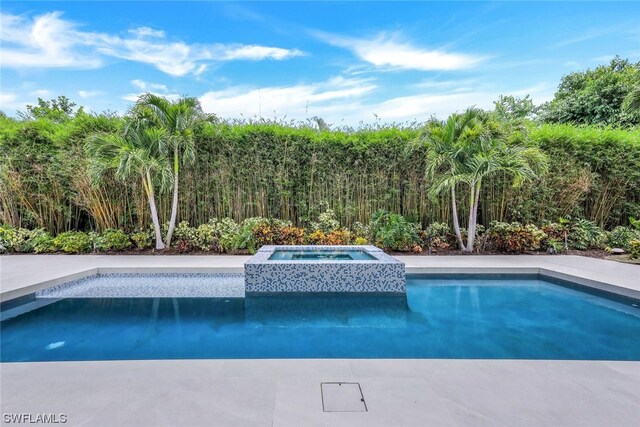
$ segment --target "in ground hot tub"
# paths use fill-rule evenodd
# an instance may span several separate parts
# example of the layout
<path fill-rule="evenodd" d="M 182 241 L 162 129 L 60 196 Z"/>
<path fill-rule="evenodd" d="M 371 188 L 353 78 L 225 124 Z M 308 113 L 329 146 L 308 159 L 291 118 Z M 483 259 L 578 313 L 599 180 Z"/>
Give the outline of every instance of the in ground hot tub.
<path fill-rule="evenodd" d="M 267 294 L 285 292 L 368 292 L 404 294 L 406 286 L 404 264 L 374 246 L 263 246 L 256 254 L 245 263 L 245 293 L 250 294 Z"/>

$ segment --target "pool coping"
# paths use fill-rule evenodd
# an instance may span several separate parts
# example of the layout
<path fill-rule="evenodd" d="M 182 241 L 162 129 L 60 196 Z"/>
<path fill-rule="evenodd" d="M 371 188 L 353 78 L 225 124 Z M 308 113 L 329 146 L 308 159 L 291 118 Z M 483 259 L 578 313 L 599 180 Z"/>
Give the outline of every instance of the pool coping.
<path fill-rule="evenodd" d="M 0 303 L 70 281 L 97 274 L 118 273 L 242 273 L 244 262 L 250 257 L 242 256 L 128 256 L 107 255 L 103 256 L 25 255 L 0 256 Z M 584 286 L 640 300 L 640 267 L 611 261 L 575 256 L 449 256 L 445 257 L 409 256 L 397 256 L 398 260 L 405 263 L 405 274 L 457 274 L 461 275 L 494 274 L 520 274 L 535 275 L 572 282 Z M 33 271 L 27 273 L 18 270 L 29 266 Z M 67 262 L 65 266 L 59 266 L 61 260 Z"/>

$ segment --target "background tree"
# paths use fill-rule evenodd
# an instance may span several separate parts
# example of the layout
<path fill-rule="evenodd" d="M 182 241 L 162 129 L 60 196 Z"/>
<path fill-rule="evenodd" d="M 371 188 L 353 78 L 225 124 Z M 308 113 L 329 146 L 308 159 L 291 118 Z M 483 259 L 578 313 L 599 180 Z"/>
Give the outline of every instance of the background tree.
<path fill-rule="evenodd" d="M 457 242 L 461 250 L 468 252 L 473 251 L 477 225 L 478 209 L 483 181 L 499 174 L 511 176 L 516 187 L 522 182 L 536 177 L 547 168 L 546 158 L 539 148 L 526 145 L 520 142 L 509 142 L 506 138 L 511 132 L 510 126 L 496 120 L 494 116 L 474 108 L 470 108 L 463 114 L 452 114 L 445 123 L 434 123 L 428 128 L 426 139 L 428 144 L 427 159 L 427 174 L 433 181 L 431 192 L 433 197 L 449 190 L 451 194 L 452 220 Z M 469 197 L 469 207 L 466 245 L 463 240 L 458 218 L 456 195 L 456 187 L 466 186 Z"/>
<path fill-rule="evenodd" d="M 521 122 L 528 120 L 535 120 L 541 107 L 536 106 L 530 96 L 529 94 L 522 98 L 521 97 L 506 95 L 501 95 L 497 101 L 494 101 L 494 112 L 502 121 Z"/>
<path fill-rule="evenodd" d="M 43 118 L 58 122 L 62 122 L 71 119 L 78 113 L 82 111 L 82 107 L 76 111 L 74 108 L 77 105 L 74 103 L 65 96 L 59 96 L 55 99 L 46 101 L 41 98 L 38 98 L 37 105 L 26 105 L 26 112 L 19 112 L 18 115 L 24 120 L 31 120 Z"/>
<path fill-rule="evenodd" d="M 203 113 L 199 102 L 196 98 L 184 97 L 172 102 L 162 97 L 148 93 L 140 97 L 134 111 L 136 111 L 139 119 L 150 121 L 162 127 L 166 132 L 168 139 L 168 147 L 172 152 L 173 176 L 173 192 L 171 214 L 165 245 L 170 246 L 177 218 L 178 205 L 180 161 L 182 156 L 182 164 L 192 164 L 195 159 L 195 153 L 193 133 L 196 126 L 200 123 L 210 119 L 212 117 Z"/>
<path fill-rule="evenodd" d="M 583 72 L 576 72 L 564 76 L 552 101 L 544 106 L 543 120 L 547 122 L 556 123 L 588 124 L 629 126 L 640 125 L 640 113 L 627 111 L 623 107 L 623 102 L 633 89 L 640 85 L 640 62 L 632 63 L 627 60 L 616 57 L 607 65 L 598 66 L 594 70 L 589 69 Z"/>
<path fill-rule="evenodd" d="M 161 250 L 165 248 L 162 239 L 155 197 L 155 187 L 162 189 L 169 187 L 172 181 L 172 175 L 162 149 L 167 139 L 166 132 L 162 129 L 145 127 L 134 124 L 126 127 L 123 135 L 105 134 L 95 134 L 89 137 L 85 148 L 90 159 L 89 168 L 90 175 L 95 183 L 100 183 L 106 171 L 111 169 L 115 170 L 115 177 L 123 181 L 137 178 L 141 183 L 148 201 L 156 239 L 156 249 Z"/>

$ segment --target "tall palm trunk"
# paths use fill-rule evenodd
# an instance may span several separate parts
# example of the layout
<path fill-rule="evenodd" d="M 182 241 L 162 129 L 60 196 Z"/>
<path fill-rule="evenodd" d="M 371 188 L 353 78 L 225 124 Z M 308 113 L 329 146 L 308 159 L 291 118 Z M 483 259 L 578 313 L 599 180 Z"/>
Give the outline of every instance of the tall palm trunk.
<path fill-rule="evenodd" d="M 457 241 L 459 246 L 461 250 L 464 250 L 464 244 L 462 240 L 458 216 L 455 190 L 455 186 L 452 186 L 451 189 L 452 211 L 453 225 L 456 236 Z"/>
<path fill-rule="evenodd" d="M 150 174 L 148 170 L 146 173 L 146 177 L 143 177 L 143 184 L 145 191 L 147 194 L 155 233 L 156 245 L 156 250 L 161 250 L 165 249 L 165 245 L 163 244 L 157 210 L 155 200 L 154 192 Z"/>
<path fill-rule="evenodd" d="M 470 193 L 471 203 L 469 221 L 467 243 L 466 252 L 472 252 L 473 250 L 475 237 L 476 233 L 477 223 L 477 216 L 479 201 L 479 197 L 481 182 L 479 179 L 475 184 L 471 186 Z"/>
<path fill-rule="evenodd" d="M 179 168 L 178 149 L 176 146 L 174 149 L 174 183 L 171 214 L 169 226 L 165 242 L 167 247 L 170 247 L 170 245 L 175 226 L 177 216 L 178 200 L 178 193 L 179 185 L 178 181 L 179 177 Z"/>

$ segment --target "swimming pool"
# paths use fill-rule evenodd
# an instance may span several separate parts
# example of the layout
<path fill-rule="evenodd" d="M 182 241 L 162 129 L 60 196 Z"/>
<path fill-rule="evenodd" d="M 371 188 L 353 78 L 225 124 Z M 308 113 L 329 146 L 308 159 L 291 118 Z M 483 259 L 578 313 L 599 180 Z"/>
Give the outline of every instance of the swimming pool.
<path fill-rule="evenodd" d="M 537 277 L 459 277 L 407 276 L 406 296 L 363 294 L 308 294 L 292 296 L 266 296 L 242 298 L 65 298 L 0 323 L 1 362 L 87 360 L 242 358 L 454 358 L 640 360 L 640 310 L 637 299 L 611 299 L 552 283 Z"/>

